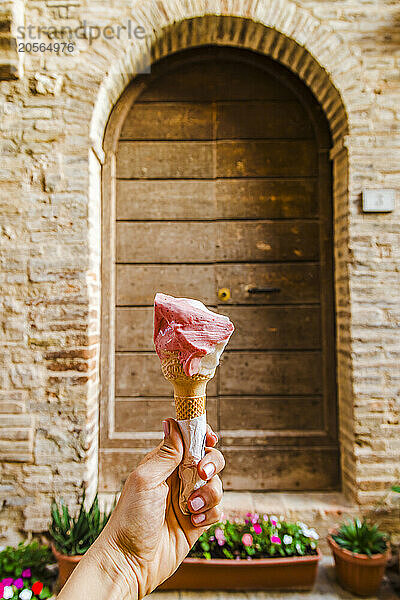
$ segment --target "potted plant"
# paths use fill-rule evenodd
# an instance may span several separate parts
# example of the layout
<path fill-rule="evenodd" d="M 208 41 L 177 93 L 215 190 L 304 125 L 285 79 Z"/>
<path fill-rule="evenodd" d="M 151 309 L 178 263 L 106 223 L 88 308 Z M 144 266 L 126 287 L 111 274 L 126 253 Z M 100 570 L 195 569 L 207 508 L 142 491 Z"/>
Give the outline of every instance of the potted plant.
<path fill-rule="evenodd" d="M 188 556 L 173 575 L 157 589 L 204 589 L 237 590 L 261 589 L 310 590 L 315 581 L 320 553 L 317 546 L 318 534 L 303 523 L 289 523 L 274 516 L 265 515 L 261 518 L 256 514 L 248 513 L 245 521 L 236 520 L 232 523 L 228 520 L 214 525 L 201 536 L 190 552 Z"/>
<path fill-rule="evenodd" d="M 0 552 L 0 598 L 8 600 L 42 600 L 52 597 L 51 589 L 54 579 L 49 568 L 50 563 L 54 561 L 50 548 L 44 545 L 40 545 L 38 541 L 34 541 L 28 544 L 21 543 L 15 548 L 8 546 Z"/>
<path fill-rule="evenodd" d="M 59 568 L 59 586 L 62 587 L 65 583 L 82 556 L 88 549 L 102 531 L 108 520 L 114 507 L 108 512 L 101 513 L 99 506 L 97 493 L 89 510 L 85 510 L 85 491 L 80 501 L 79 511 L 76 517 L 71 516 L 68 508 L 61 498 L 60 508 L 56 502 L 52 502 L 51 513 L 52 520 L 49 530 L 50 535 L 52 539 L 52 549 L 57 561 Z"/>
<path fill-rule="evenodd" d="M 354 519 L 342 524 L 339 528 L 328 535 L 328 542 L 333 552 L 338 580 L 342 587 L 358 595 L 374 595 L 379 588 L 390 553 L 388 538 L 386 534 L 379 530 L 377 525 L 371 524 L 365 519 Z"/>

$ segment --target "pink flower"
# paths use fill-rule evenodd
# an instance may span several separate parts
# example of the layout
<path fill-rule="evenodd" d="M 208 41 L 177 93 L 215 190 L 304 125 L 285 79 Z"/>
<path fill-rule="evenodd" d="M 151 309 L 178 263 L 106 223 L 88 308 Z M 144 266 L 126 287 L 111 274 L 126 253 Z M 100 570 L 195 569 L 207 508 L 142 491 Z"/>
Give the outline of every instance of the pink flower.
<path fill-rule="evenodd" d="M 12 584 L 14 580 L 12 577 L 8 577 L 10 578 L 4 578 L 1 582 L 4 586 L 8 586 L 12 585 Z"/>
<path fill-rule="evenodd" d="M 27 578 L 31 577 L 31 570 L 32 569 L 28 568 L 22 571 L 22 577 Z"/>
<path fill-rule="evenodd" d="M 14 582 L 14 586 L 18 589 L 22 589 L 24 584 L 22 578 L 17 578 Z"/>
<path fill-rule="evenodd" d="M 244 546 L 251 546 L 253 542 L 253 538 L 251 534 L 247 533 L 242 536 L 241 540 Z"/>
<path fill-rule="evenodd" d="M 259 516 L 257 513 L 254 513 L 253 517 L 251 519 L 252 524 L 254 524 L 258 522 Z"/>
<path fill-rule="evenodd" d="M 4 584 L 2 583 L 0 583 L 0 597 L 3 598 L 4 586 Z"/>
<path fill-rule="evenodd" d="M 220 528 L 216 528 L 215 533 L 215 537 L 219 546 L 223 546 L 225 544 L 226 540 L 223 530 Z"/>
<path fill-rule="evenodd" d="M 278 536 L 274 535 L 273 534 L 270 538 L 270 539 L 272 543 L 281 544 L 281 540 Z"/>
<path fill-rule="evenodd" d="M 262 529 L 260 525 L 260 524 L 257 523 L 253 525 L 254 532 L 257 534 L 261 534 L 262 533 Z"/>
<path fill-rule="evenodd" d="M 247 512 L 249 513 L 246 513 L 246 516 L 251 519 L 253 515 L 251 512 Z"/>

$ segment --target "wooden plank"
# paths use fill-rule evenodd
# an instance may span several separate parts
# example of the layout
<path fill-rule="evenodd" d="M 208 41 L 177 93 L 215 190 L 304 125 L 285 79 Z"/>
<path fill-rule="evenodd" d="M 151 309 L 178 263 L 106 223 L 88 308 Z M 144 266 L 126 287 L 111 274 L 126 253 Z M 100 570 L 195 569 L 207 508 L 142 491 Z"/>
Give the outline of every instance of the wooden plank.
<path fill-rule="evenodd" d="M 314 134 L 311 121 L 301 104 L 295 100 L 278 102 L 270 101 L 223 102 L 217 104 L 217 126 L 216 135 L 217 139 L 286 138 L 313 138 Z"/>
<path fill-rule="evenodd" d="M 118 222 L 117 227 L 117 262 L 163 263 L 186 262 L 206 262 L 215 260 L 217 229 L 216 223 L 210 222 Z"/>
<path fill-rule="evenodd" d="M 311 307 L 236 306 L 221 306 L 217 307 L 219 313 L 229 316 L 235 326 L 235 332 L 230 340 L 228 348 L 232 350 L 238 349 L 243 350 L 252 349 L 257 350 L 280 349 L 319 349 L 321 344 L 320 322 L 321 318 L 319 306 Z"/>
<path fill-rule="evenodd" d="M 221 434 L 224 439 L 228 437 L 227 430 L 254 430 L 285 431 L 289 430 L 312 431 L 321 429 L 323 425 L 322 397 L 259 397 L 255 396 L 227 397 L 223 396 L 220 400 L 220 410 Z M 235 443 L 239 443 L 233 431 L 232 437 Z M 227 445 L 227 439 L 223 440 L 223 444 Z"/>
<path fill-rule="evenodd" d="M 318 207 L 315 188 L 316 184 L 311 180 L 286 180 L 277 181 L 265 179 L 229 179 L 215 181 L 216 207 L 216 218 L 258 218 L 262 219 L 314 217 L 318 215 Z"/>
<path fill-rule="evenodd" d="M 176 180 L 172 182 L 168 180 L 118 180 L 117 185 L 116 208 L 117 219 L 132 220 L 192 219 L 216 219 L 218 215 L 216 208 L 215 189 L 215 182 L 211 180 Z M 299 195 L 300 201 L 302 196 L 301 191 Z"/>
<path fill-rule="evenodd" d="M 301 449 L 297 448 L 260 449 L 221 447 L 226 463 L 222 478 L 225 490 L 270 491 L 324 490 L 325 491 L 337 489 L 339 484 L 339 476 L 338 453 L 337 448 L 325 448 L 313 447 Z M 101 491 L 119 491 L 129 474 L 145 456 L 149 450 L 133 448 L 126 451 L 120 450 L 112 451 L 100 450 L 100 471 Z"/>
<path fill-rule="evenodd" d="M 115 431 L 120 432 L 155 432 L 162 431 L 162 420 L 171 417 L 176 418 L 174 398 L 167 399 L 162 397 L 156 398 L 120 398 L 116 397 L 114 406 L 115 414 Z M 217 398 L 207 397 L 207 420 L 215 430 L 217 427 Z"/>
<path fill-rule="evenodd" d="M 135 102 L 124 123 L 120 138 L 122 140 L 191 140 L 196 139 L 209 140 L 213 138 L 213 110 L 211 104 L 202 104 L 175 102 L 149 103 Z"/>
<path fill-rule="evenodd" d="M 281 261 L 314 260 L 318 258 L 319 248 L 319 223 L 298 221 L 282 222 L 227 221 L 229 222 L 119 222 L 116 229 L 117 249 L 117 262 L 158 263 L 224 261 Z"/>
<path fill-rule="evenodd" d="M 214 266 L 211 265 L 116 265 L 116 304 L 121 306 L 138 305 L 153 306 L 154 298 L 157 291 L 179 297 L 190 297 L 199 299 L 206 304 L 212 304 L 216 301 L 217 295 Z"/>
<path fill-rule="evenodd" d="M 125 353 L 121 354 L 117 352 L 115 358 L 115 390 L 116 396 L 125 397 L 136 397 L 143 396 L 147 397 L 162 396 L 170 397 L 173 393 L 173 389 L 171 385 L 163 376 L 161 370 L 160 361 L 156 353 Z M 216 380 L 212 379 L 208 384 L 207 391 L 210 396 L 216 396 Z"/>
<path fill-rule="evenodd" d="M 284 177 L 315 176 L 317 172 L 317 155 L 315 142 L 310 141 L 217 141 L 217 158 L 216 173 L 218 177 Z"/>
<path fill-rule="evenodd" d="M 266 352 L 257 351 L 251 352 L 236 351 L 232 352 L 226 351 L 222 359 L 219 376 L 220 380 L 220 395 L 297 395 L 320 394 L 322 390 L 321 353 L 316 351 Z"/>
<path fill-rule="evenodd" d="M 302 307 L 228 306 L 220 305 L 217 311 L 228 316 L 235 325 L 235 332 L 230 340 L 228 349 L 233 350 L 239 349 L 243 350 L 252 349 L 262 350 L 275 349 L 317 349 L 321 346 L 320 325 L 320 310 L 318 306 L 310 307 Z M 116 309 L 116 349 L 123 351 L 153 351 L 153 307 L 141 308 L 120 307 Z"/>
<path fill-rule="evenodd" d="M 154 350 L 153 338 L 154 311 L 153 307 L 137 307 L 133 308 L 123 307 L 116 308 L 115 315 L 116 322 L 115 329 L 116 334 L 115 347 L 117 351 L 127 351 L 142 350 L 150 351 Z"/>
<path fill-rule="evenodd" d="M 143 178 L 147 179 L 156 178 L 166 179 L 185 178 L 212 178 L 214 173 L 213 158 L 213 142 L 205 142 L 187 141 L 183 142 L 161 141 L 149 142 L 139 141 L 135 142 L 129 141 L 122 141 L 118 143 L 117 160 L 117 177 L 126 179 L 135 178 Z"/>
<path fill-rule="evenodd" d="M 257 218 L 262 219 L 316 217 L 318 213 L 318 206 L 315 191 L 315 182 L 307 179 L 289 180 L 273 180 L 261 179 L 195 180 L 122 180 L 117 180 L 117 201 L 116 211 L 118 220 L 159 220 L 167 219 L 181 220 L 234 219 Z"/>
<path fill-rule="evenodd" d="M 217 260 L 233 262 L 238 261 L 280 261 L 317 260 L 319 253 L 319 228 L 318 223 L 297 221 L 285 222 L 262 222 L 229 221 L 218 223 Z"/>
<path fill-rule="evenodd" d="M 242 65 L 235 61 L 213 59 L 212 60 L 195 62 L 180 66 L 159 77 L 143 91 L 139 99 L 141 102 L 150 101 L 207 101 L 273 99 L 278 100 L 293 97 L 293 93 L 275 78 L 261 71 L 256 67 L 247 63 Z"/>
<path fill-rule="evenodd" d="M 225 489 L 246 490 L 276 490 L 281 491 L 310 490 L 328 490 L 337 488 L 339 481 L 339 469 L 337 448 L 315 448 L 257 449 L 249 448 L 245 450 L 222 447 L 221 449 L 225 457 L 226 465 L 222 477 Z"/>
<path fill-rule="evenodd" d="M 227 287 L 230 291 L 230 300 L 220 305 L 235 304 L 294 304 L 312 302 L 319 302 L 319 265 L 303 263 L 295 264 L 284 263 L 268 264 L 220 264 L 215 266 L 218 289 Z M 253 287 L 279 287 L 280 292 L 265 294 L 251 294 L 247 291 Z"/>

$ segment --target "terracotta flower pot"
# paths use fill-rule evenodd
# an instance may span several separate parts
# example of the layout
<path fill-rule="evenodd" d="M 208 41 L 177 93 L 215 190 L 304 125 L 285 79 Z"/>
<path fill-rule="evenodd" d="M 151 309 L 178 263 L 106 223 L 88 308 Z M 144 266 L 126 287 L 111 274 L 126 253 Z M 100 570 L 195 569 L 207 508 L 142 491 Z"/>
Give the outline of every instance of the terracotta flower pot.
<path fill-rule="evenodd" d="M 380 586 L 385 569 L 386 564 L 390 556 L 390 548 L 383 554 L 375 554 L 370 557 L 364 554 L 353 553 L 339 546 L 331 536 L 337 532 L 333 531 L 329 533 L 327 540 L 330 546 L 334 556 L 337 578 L 341 586 L 355 594 L 362 596 L 367 596 L 376 594 Z"/>
<path fill-rule="evenodd" d="M 51 545 L 52 551 L 57 561 L 59 570 L 58 582 L 60 589 L 62 588 L 78 563 L 81 559 L 83 555 L 79 555 L 73 556 L 65 555 L 59 552 L 52 543 Z"/>
<path fill-rule="evenodd" d="M 194 590 L 198 589 L 217 590 L 248 590 L 255 589 L 296 590 L 309 590 L 313 587 L 317 573 L 318 563 L 321 557 L 319 549 L 317 555 L 298 557 L 286 557 L 244 560 L 214 559 L 209 560 L 205 559 L 191 558 L 185 559 L 175 573 L 157 588 L 163 590 Z"/>

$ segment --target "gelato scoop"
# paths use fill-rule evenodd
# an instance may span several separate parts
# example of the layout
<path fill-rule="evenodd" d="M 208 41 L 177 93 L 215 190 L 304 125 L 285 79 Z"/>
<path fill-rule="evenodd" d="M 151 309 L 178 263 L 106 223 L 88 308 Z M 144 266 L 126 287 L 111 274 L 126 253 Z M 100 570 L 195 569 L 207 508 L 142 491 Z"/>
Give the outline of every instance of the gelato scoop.
<path fill-rule="evenodd" d="M 213 374 L 219 362 L 220 357 L 235 328 L 229 318 L 211 311 L 201 302 L 197 300 L 184 298 L 178 298 L 157 292 L 154 303 L 154 343 L 158 356 L 162 360 L 171 352 L 176 353 L 182 366 L 184 373 L 189 377 L 197 374 L 208 376 Z"/>

